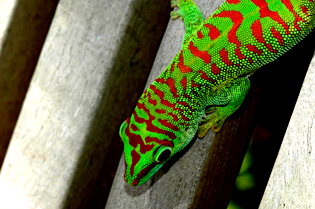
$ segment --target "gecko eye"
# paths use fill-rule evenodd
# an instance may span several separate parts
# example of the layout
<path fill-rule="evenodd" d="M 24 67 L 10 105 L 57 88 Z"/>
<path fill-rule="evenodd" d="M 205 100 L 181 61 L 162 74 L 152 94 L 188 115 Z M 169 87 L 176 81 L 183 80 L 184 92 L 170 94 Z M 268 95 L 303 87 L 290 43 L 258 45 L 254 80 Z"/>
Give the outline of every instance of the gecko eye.
<path fill-rule="evenodd" d="M 162 162 L 167 160 L 171 156 L 171 152 L 172 153 L 170 148 L 168 147 L 167 147 L 162 146 L 158 147 L 154 153 L 154 161 L 157 162 Z"/>
<path fill-rule="evenodd" d="M 121 125 L 119 130 L 119 134 L 122 140 L 123 133 L 122 135 L 123 131 L 127 125 L 127 123 L 125 120 Z"/>

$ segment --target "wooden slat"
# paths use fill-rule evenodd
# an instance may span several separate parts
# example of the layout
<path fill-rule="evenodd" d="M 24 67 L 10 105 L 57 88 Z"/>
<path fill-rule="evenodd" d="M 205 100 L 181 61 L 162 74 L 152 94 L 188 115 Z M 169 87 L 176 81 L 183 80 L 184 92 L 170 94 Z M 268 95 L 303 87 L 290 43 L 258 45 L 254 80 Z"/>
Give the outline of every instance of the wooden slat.
<path fill-rule="evenodd" d="M 263 209 L 284 208 L 315 208 L 315 152 L 313 149 L 315 146 L 315 140 L 314 138 L 315 130 L 314 126 L 315 118 L 315 58 L 314 56 L 307 73 L 293 113 L 278 155 L 262 200 L 259 208 Z"/>
<path fill-rule="evenodd" d="M 57 4 L 58 0 L 40 1 L 18 0 L 1 0 L 0 3 L 0 96 L 0 169 L 3 162 L 6 151 L 18 117 L 22 104 L 32 76 L 47 33 Z"/>
<path fill-rule="evenodd" d="M 118 135 L 118 128 L 121 123 L 131 112 L 143 89 L 168 20 L 169 2 L 164 3 L 159 0 L 123 0 L 119 1 L 105 0 L 60 0 L 50 29 L 13 135 L 3 167 L 0 178 L 0 208 L 43 208 L 47 209 L 64 208 L 104 208 L 109 190 L 122 152 L 122 143 Z"/>

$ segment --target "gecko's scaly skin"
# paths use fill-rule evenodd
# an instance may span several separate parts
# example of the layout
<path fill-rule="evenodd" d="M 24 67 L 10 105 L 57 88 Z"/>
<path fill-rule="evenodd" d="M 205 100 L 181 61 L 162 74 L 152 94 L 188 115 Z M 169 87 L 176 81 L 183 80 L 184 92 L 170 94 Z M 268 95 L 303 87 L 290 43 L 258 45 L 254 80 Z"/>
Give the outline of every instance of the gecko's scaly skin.
<path fill-rule="evenodd" d="M 250 86 L 248 76 L 254 72 L 260 67 L 274 60 L 284 53 L 309 33 L 314 26 L 315 20 L 315 0 L 226 0 L 205 22 L 198 8 L 192 0 L 171 0 L 172 7 L 178 6 L 179 10 L 171 13 L 171 19 L 179 17 L 183 18 L 186 28 L 186 32 L 181 50 L 162 73 L 148 88 L 141 97 L 132 115 L 120 126 L 120 135 L 124 144 L 125 161 L 126 165 L 125 179 L 127 183 L 133 186 L 141 185 L 154 175 L 161 166 L 171 157 L 186 146 L 198 130 L 198 136 L 203 137 L 211 127 L 215 131 L 219 131 L 226 118 L 232 114 L 239 107 L 247 93 Z"/>

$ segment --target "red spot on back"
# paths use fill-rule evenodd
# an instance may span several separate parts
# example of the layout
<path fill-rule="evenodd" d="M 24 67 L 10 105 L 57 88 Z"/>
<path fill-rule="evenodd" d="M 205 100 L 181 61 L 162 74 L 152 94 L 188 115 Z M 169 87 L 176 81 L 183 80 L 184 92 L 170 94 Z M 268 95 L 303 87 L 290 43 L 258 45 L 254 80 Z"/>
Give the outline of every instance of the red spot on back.
<path fill-rule="evenodd" d="M 152 97 L 150 93 L 148 93 L 148 102 L 155 106 L 156 106 L 157 102 L 157 101 L 152 99 Z"/>
<path fill-rule="evenodd" d="M 289 34 L 289 29 L 288 25 L 284 22 L 276 11 L 271 11 L 268 7 L 268 5 L 266 1 L 264 0 L 252 0 L 253 3 L 260 8 L 259 13 L 260 11 L 260 18 L 269 17 L 273 20 L 277 22 L 282 25 L 285 30 L 286 30 L 286 34 Z"/>
<path fill-rule="evenodd" d="M 239 59 L 242 59 L 247 58 L 241 53 L 240 49 L 241 43 L 238 39 L 236 35 L 236 33 L 244 19 L 243 15 L 238 11 L 231 10 L 233 11 L 222 11 L 218 14 L 217 14 L 212 17 L 226 17 L 230 18 L 233 23 L 233 25 L 231 29 L 228 33 L 227 37 L 229 41 L 230 42 L 235 44 L 237 48 L 236 48 L 235 52 L 236 56 L 238 56 Z"/>
<path fill-rule="evenodd" d="M 303 19 L 294 11 L 292 3 L 288 0 L 281 0 L 281 1 L 294 16 L 295 17 L 294 26 L 297 30 L 300 30 L 300 28 L 298 24 L 297 23 L 297 22 L 302 21 L 304 22 L 304 19 Z M 289 34 L 289 33 L 290 32 L 286 33 Z"/>
<path fill-rule="evenodd" d="M 193 80 L 191 82 L 191 88 L 198 87 L 196 88 L 200 88 L 202 86 L 199 84 L 195 84 Z"/>
<path fill-rule="evenodd" d="M 227 0 L 226 2 L 230 4 L 236 4 L 240 3 L 240 0 Z"/>
<path fill-rule="evenodd" d="M 231 60 L 229 60 L 228 55 L 228 51 L 224 48 L 220 50 L 219 53 L 222 60 L 222 63 L 223 61 L 226 65 L 230 66 L 233 65 L 233 64 Z"/>
<path fill-rule="evenodd" d="M 184 96 L 186 98 L 192 99 L 190 96 L 185 93 Z"/>
<path fill-rule="evenodd" d="M 304 6 L 300 6 L 301 9 L 303 13 L 307 16 L 309 16 L 308 13 L 308 9 Z"/>
<path fill-rule="evenodd" d="M 186 90 L 187 84 L 187 78 L 185 77 L 181 80 L 181 84 L 184 90 Z"/>
<path fill-rule="evenodd" d="M 179 97 L 177 93 L 177 91 L 175 85 L 175 81 L 171 78 L 169 77 L 166 81 L 166 83 L 169 87 L 172 94 L 173 94 L 174 98 L 178 98 Z"/>
<path fill-rule="evenodd" d="M 283 37 L 281 36 L 280 32 L 276 31 L 274 27 L 272 27 L 271 30 L 271 32 L 273 35 L 278 41 L 280 45 L 283 45 L 284 43 Z"/>
<path fill-rule="evenodd" d="M 179 70 L 183 73 L 187 73 L 192 72 L 192 69 L 189 67 L 185 65 L 184 64 L 183 52 L 182 50 L 179 56 L 179 61 L 178 66 Z"/>
<path fill-rule="evenodd" d="M 174 70 L 174 68 L 175 62 L 174 61 L 172 65 L 171 66 L 171 70 L 170 68 L 171 74 Z"/>
<path fill-rule="evenodd" d="M 211 57 L 208 52 L 209 51 L 202 51 L 198 49 L 198 48 L 194 46 L 193 42 L 191 41 L 188 48 L 193 55 L 200 58 L 201 59 L 207 64 L 209 64 L 211 61 Z"/>
<path fill-rule="evenodd" d="M 200 30 L 199 32 L 198 30 L 197 35 L 200 40 L 201 38 L 202 40 L 203 36 Z"/>
<path fill-rule="evenodd" d="M 255 20 L 251 27 L 252 33 L 255 38 L 258 42 L 263 43 L 270 52 L 277 53 L 277 50 L 274 50 L 269 42 L 268 44 L 267 44 L 263 37 L 262 25 L 261 24 L 259 20 Z"/>
<path fill-rule="evenodd" d="M 212 78 L 208 77 L 205 72 L 200 70 L 201 71 L 197 71 L 202 74 L 201 77 L 203 79 L 209 81 L 213 83 L 215 82 Z"/>
<path fill-rule="evenodd" d="M 218 29 L 214 26 L 209 24 L 206 24 L 203 26 L 209 29 L 209 36 L 211 40 L 213 40 L 219 37 L 220 33 Z"/>
<path fill-rule="evenodd" d="M 248 50 L 260 56 L 262 54 L 262 50 L 260 50 L 254 45 L 248 44 L 245 46 L 249 49 Z"/>
<path fill-rule="evenodd" d="M 216 63 L 213 63 L 211 66 L 211 72 L 215 75 L 219 74 L 221 70 L 221 69 L 216 66 Z"/>

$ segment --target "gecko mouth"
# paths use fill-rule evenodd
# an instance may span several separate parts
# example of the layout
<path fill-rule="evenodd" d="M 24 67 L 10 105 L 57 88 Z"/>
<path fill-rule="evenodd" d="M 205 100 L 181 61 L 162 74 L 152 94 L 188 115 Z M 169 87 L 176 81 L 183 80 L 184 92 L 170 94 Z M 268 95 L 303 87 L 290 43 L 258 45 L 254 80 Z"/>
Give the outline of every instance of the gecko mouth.
<path fill-rule="evenodd" d="M 148 173 L 154 168 L 161 163 L 155 162 L 154 162 L 142 170 L 141 171 L 137 176 L 132 183 L 132 186 L 137 186 L 143 177 L 147 176 Z M 149 178 L 152 176 L 147 177 Z"/>

